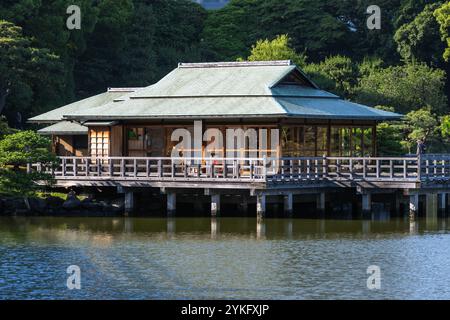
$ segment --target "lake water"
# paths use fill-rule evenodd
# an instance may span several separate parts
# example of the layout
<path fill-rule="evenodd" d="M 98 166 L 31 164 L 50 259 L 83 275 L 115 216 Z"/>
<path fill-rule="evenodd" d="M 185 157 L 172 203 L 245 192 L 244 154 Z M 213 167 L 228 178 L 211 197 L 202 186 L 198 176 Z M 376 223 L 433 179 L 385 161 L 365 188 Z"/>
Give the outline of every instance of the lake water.
<path fill-rule="evenodd" d="M 222 218 L 215 220 L 204 218 L 30 218 L 18 217 L 14 218 L 0 218 L 0 299 L 276 299 L 450 299 L 450 220 L 442 219 L 418 220 L 414 222 L 402 218 L 379 221 L 352 220 L 267 219 L 262 222 L 249 218 Z M 79 266 L 81 273 L 81 290 L 68 290 L 66 269 L 71 265 Z M 381 289 L 367 289 L 367 267 L 377 265 L 381 271 Z"/>

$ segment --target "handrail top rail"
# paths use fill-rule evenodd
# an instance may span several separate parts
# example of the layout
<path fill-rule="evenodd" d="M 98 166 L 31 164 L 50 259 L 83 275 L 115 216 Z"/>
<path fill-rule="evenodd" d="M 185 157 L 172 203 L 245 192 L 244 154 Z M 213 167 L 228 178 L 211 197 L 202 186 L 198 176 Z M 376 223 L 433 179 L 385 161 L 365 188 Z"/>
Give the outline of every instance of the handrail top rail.
<path fill-rule="evenodd" d="M 255 158 L 235 157 L 231 158 L 221 157 L 144 157 L 122 156 L 99 157 L 91 156 L 58 156 L 59 159 L 64 159 L 68 160 L 77 159 L 82 159 L 105 160 L 123 160 L 121 159 L 130 160 L 177 160 L 177 161 L 184 160 L 200 160 L 204 161 L 219 160 L 229 160 L 227 161 L 235 160 L 258 161 L 262 161 L 268 158 Z"/>
<path fill-rule="evenodd" d="M 234 160 L 261 161 L 266 160 L 266 161 L 299 160 L 323 160 L 325 159 L 330 160 L 373 160 L 386 161 L 390 160 L 395 161 L 411 161 L 420 159 L 425 160 L 429 157 L 425 156 L 415 157 L 352 157 L 322 156 L 300 157 L 229 157 L 150 157 L 118 156 L 98 157 L 96 156 L 59 156 L 56 158 L 69 160 L 76 159 L 81 159 L 120 160 L 122 159 L 129 160 L 135 159 L 138 160 L 200 160 L 204 161 L 211 160 L 227 160 L 229 161 Z M 434 154 L 433 159 L 439 159 Z M 450 157 L 444 154 L 442 158 Z"/>

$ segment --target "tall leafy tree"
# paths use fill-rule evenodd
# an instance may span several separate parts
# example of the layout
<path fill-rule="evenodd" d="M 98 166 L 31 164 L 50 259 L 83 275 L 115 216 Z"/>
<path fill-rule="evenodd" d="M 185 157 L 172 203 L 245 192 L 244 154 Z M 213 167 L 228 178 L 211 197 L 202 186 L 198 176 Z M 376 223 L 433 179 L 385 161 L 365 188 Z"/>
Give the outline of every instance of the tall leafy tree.
<path fill-rule="evenodd" d="M 275 39 L 271 40 L 266 39 L 264 40 L 258 40 L 255 45 L 252 46 L 251 53 L 247 58 L 248 61 L 259 61 L 282 60 L 290 60 L 298 66 L 303 67 L 306 63 L 306 58 L 304 55 L 297 53 L 294 49 L 289 46 L 290 38 L 286 35 L 278 35 Z"/>
<path fill-rule="evenodd" d="M 446 47 L 444 52 L 443 57 L 445 61 L 449 61 L 450 57 L 450 1 L 448 1 L 445 3 L 439 8 L 434 12 L 434 14 L 437 20 L 440 25 L 440 31 L 442 40 L 446 43 Z"/>
<path fill-rule="evenodd" d="M 378 69 L 360 78 L 356 93 L 355 99 L 359 102 L 374 106 L 379 104 L 394 108 L 396 112 L 405 113 L 425 107 L 428 107 L 433 113 L 442 114 L 445 112 L 447 104 L 447 98 L 444 91 L 445 81 L 445 72 L 440 69 L 430 67 L 423 63 L 410 63 L 404 65 L 387 67 Z"/>
<path fill-rule="evenodd" d="M 416 60 L 423 61 L 435 66 L 439 66 L 442 65 L 442 59 L 441 57 L 444 47 L 441 41 L 439 31 L 439 26 L 433 14 L 435 10 L 439 7 L 441 3 L 436 3 L 427 5 L 424 10 L 415 17 L 411 22 L 403 24 L 395 33 L 394 38 L 397 44 L 397 50 L 404 60 L 409 61 Z"/>
<path fill-rule="evenodd" d="M 34 47 L 30 38 L 24 36 L 21 28 L 10 22 L 4 21 L 0 21 L 0 55 L 1 59 L 0 68 L 0 113 L 4 112 L 6 106 L 9 113 L 21 111 L 25 116 L 32 113 L 32 102 L 36 100 L 35 96 L 41 94 L 45 90 L 52 92 L 56 95 L 63 84 L 62 64 L 58 56 L 47 49 L 43 48 Z"/>

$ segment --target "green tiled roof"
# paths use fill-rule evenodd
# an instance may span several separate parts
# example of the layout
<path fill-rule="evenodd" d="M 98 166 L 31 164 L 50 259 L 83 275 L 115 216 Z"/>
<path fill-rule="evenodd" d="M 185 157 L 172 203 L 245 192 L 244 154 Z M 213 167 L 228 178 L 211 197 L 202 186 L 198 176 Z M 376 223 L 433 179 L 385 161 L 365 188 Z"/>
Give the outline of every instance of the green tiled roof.
<path fill-rule="evenodd" d="M 61 121 L 54 124 L 39 130 L 37 132 L 43 135 L 87 135 L 88 133 L 88 128 L 75 122 L 65 121 Z"/>
<path fill-rule="evenodd" d="M 331 93 L 321 90 L 304 75 L 302 71 L 288 61 L 271 61 L 267 62 L 244 62 L 181 64 L 160 81 L 153 85 L 117 98 L 111 102 L 87 108 L 74 108 L 65 112 L 63 117 L 80 121 L 95 120 L 190 118 L 202 119 L 213 118 L 228 118 L 283 117 L 379 120 L 399 119 L 401 115 L 372 108 L 344 100 Z"/>
<path fill-rule="evenodd" d="M 118 89 L 110 89 L 106 92 L 69 104 L 34 117 L 27 120 L 33 123 L 51 123 L 59 121 L 63 119 L 63 115 L 70 114 L 76 112 L 88 110 L 91 108 L 95 108 L 108 103 L 112 102 L 117 99 L 133 91 L 138 90 L 134 88 L 122 88 Z"/>

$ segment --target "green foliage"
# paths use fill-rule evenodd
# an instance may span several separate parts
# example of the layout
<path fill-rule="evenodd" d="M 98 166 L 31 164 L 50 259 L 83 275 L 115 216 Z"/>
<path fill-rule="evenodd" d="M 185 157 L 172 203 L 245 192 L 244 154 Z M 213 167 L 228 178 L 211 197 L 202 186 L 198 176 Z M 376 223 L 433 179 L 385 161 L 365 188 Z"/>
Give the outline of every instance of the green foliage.
<path fill-rule="evenodd" d="M 447 105 L 447 98 L 444 91 L 445 79 L 445 71 L 432 68 L 422 63 L 409 63 L 409 64 L 378 69 L 362 77 L 356 90 L 356 100 L 361 103 L 373 106 L 380 104 L 393 107 L 396 112 L 405 113 L 425 107 L 431 108 L 432 112 L 442 114 Z"/>
<path fill-rule="evenodd" d="M 444 115 L 441 119 L 441 123 L 440 128 L 442 136 L 447 138 L 450 137 L 450 115 Z"/>
<path fill-rule="evenodd" d="M 334 15 L 327 11 L 328 7 L 328 1 L 288 0 L 284 1 L 270 0 L 232 0 L 227 6 L 222 9 L 210 13 L 206 21 L 203 35 L 205 50 L 207 54 L 206 58 L 210 60 L 235 60 L 240 57 L 247 56 L 252 44 L 261 39 L 273 39 L 278 35 L 288 33 L 292 40 L 292 46 L 298 52 L 305 52 L 310 58 L 317 59 L 322 56 L 338 53 L 337 50 L 344 47 L 351 32 L 346 25 L 337 19 Z"/>
<path fill-rule="evenodd" d="M 43 137 L 32 131 L 22 131 L 4 136 L 0 143 L 0 194 L 28 196 L 43 188 L 35 182 L 40 181 L 48 185 L 53 182 L 52 177 L 48 174 L 37 172 L 27 173 L 24 168 L 29 163 L 35 163 L 40 162 L 46 165 L 54 166 L 56 162 L 56 158 L 50 151 L 50 141 Z"/>
<path fill-rule="evenodd" d="M 356 64 L 352 62 L 350 58 L 338 55 L 326 58 L 322 63 L 306 65 L 305 71 L 318 86 L 327 90 L 329 90 L 345 98 L 349 98 L 353 95 L 353 91 L 356 86 L 359 72 Z"/>
<path fill-rule="evenodd" d="M 400 156 L 405 154 L 405 150 L 401 142 L 403 138 L 403 134 L 402 125 L 398 123 L 390 123 L 384 122 L 377 125 L 377 154 L 380 156 Z"/>
<path fill-rule="evenodd" d="M 10 134 L 14 132 L 14 129 L 13 129 L 9 127 L 5 117 L 4 116 L 0 116 L 0 139 L 2 139 L 5 135 Z"/>
<path fill-rule="evenodd" d="M 55 157 L 50 151 L 50 140 L 32 131 L 21 131 L 16 133 L 5 136 L 0 142 L 0 166 L 12 165 L 15 166 L 22 166 L 28 163 L 34 163 L 38 162 L 47 163 L 55 162 Z"/>
<path fill-rule="evenodd" d="M 409 61 L 417 60 L 426 62 L 435 66 L 440 65 L 442 60 L 441 53 L 443 50 L 443 45 L 440 39 L 438 24 L 433 14 L 435 10 L 439 7 L 440 3 L 434 3 L 426 6 L 424 10 L 419 14 L 410 22 L 403 25 L 395 32 L 394 39 L 397 44 L 397 50 L 404 60 Z"/>
<path fill-rule="evenodd" d="M 78 95 L 84 97 L 103 91 L 108 87 L 118 87 L 129 86 L 133 87 L 146 86 L 158 80 L 176 66 L 178 62 L 191 62 L 201 60 L 201 53 L 200 36 L 206 16 L 206 11 L 198 5 L 186 0 L 149 1 L 143 0 L 102 0 L 98 6 L 98 19 L 93 32 L 87 42 L 87 49 L 77 62 L 75 70 L 75 76 Z"/>
<path fill-rule="evenodd" d="M 306 64 L 305 61 L 306 59 L 304 55 L 297 53 L 294 49 L 289 46 L 290 38 L 286 35 L 278 35 L 275 39 L 271 40 L 266 39 L 264 40 L 259 40 L 252 47 L 250 56 L 246 59 L 249 61 L 260 61 L 283 60 L 290 60 L 294 63 L 300 67 L 302 67 Z"/>
<path fill-rule="evenodd" d="M 439 8 L 435 10 L 434 15 L 440 26 L 440 31 L 442 40 L 446 43 L 446 47 L 444 52 L 443 57 L 445 61 L 449 61 L 450 57 L 450 2 L 448 1 L 445 3 Z"/>
<path fill-rule="evenodd" d="M 416 145 L 417 140 L 422 140 L 426 143 L 431 144 L 433 140 L 438 139 L 438 128 L 439 130 L 438 121 L 436 115 L 432 114 L 431 110 L 427 108 L 423 108 L 421 109 L 412 111 L 405 115 L 405 130 L 407 134 L 405 141 L 403 142 L 406 147 L 410 150 Z"/>
<path fill-rule="evenodd" d="M 8 169 L 9 168 L 0 167 L 0 195 L 13 196 L 18 196 L 25 197 L 34 196 L 38 192 L 44 188 L 52 186 L 53 180 L 49 174 L 35 172 L 31 173 L 26 173 L 26 171 L 16 171 Z M 36 183 L 38 181 L 42 182 L 45 185 L 40 185 Z"/>
<path fill-rule="evenodd" d="M 43 88 L 49 86 L 54 86 L 55 90 L 58 90 L 59 79 L 58 76 L 62 74 L 62 66 L 58 57 L 47 49 L 38 48 L 32 46 L 32 40 L 24 36 L 21 28 L 10 22 L 0 20 L 0 55 L 1 59 L 0 68 L 0 114 L 10 99 L 9 107 L 11 111 L 20 111 L 25 113 L 30 112 L 31 105 L 36 95 L 44 95 Z"/>

